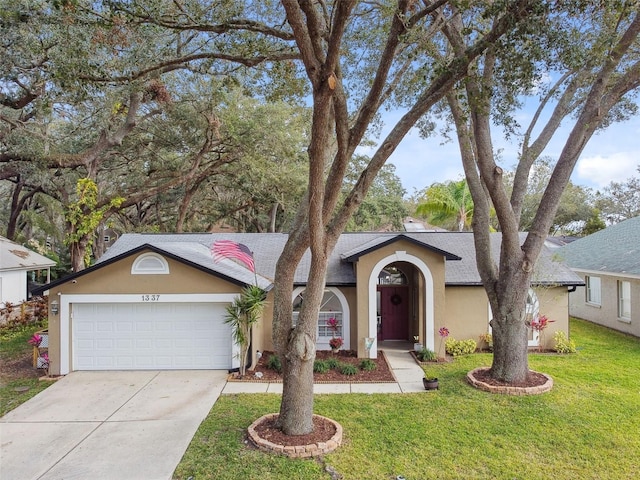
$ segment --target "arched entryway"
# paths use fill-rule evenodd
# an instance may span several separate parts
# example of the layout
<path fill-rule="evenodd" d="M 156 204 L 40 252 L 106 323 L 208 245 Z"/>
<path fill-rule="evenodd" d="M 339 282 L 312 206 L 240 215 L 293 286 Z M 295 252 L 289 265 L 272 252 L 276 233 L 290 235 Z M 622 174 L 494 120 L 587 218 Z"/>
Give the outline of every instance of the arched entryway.
<path fill-rule="evenodd" d="M 369 318 L 368 337 L 374 339 L 374 343 L 369 352 L 370 358 L 375 358 L 377 353 L 377 341 L 393 339 L 411 341 L 414 335 L 419 335 L 427 348 L 434 349 L 434 282 L 430 269 L 423 260 L 404 251 L 398 251 L 376 262 L 369 276 Z"/>
<path fill-rule="evenodd" d="M 379 274 L 376 293 L 377 337 L 378 341 L 391 340 L 409 340 L 412 320 L 415 316 L 416 310 L 415 299 L 410 286 L 410 279 L 414 267 L 409 264 L 392 264 L 385 267 Z"/>

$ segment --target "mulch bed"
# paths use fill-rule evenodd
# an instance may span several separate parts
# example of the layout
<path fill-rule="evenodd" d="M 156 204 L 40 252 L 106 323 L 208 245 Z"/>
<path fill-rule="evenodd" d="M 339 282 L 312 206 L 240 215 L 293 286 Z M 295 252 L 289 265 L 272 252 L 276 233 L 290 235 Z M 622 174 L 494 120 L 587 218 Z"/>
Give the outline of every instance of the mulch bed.
<path fill-rule="evenodd" d="M 335 425 L 322 417 L 313 416 L 313 430 L 310 434 L 292 436 L 286 435 L 276 426 L 277 418 L 268 419 L 255 426 L 255 430 L 260 437 L 277 445 L 288 446 L 292 446 L 307 445 L 317 443 L 326 442 L 331 439 L 336 432 Z"/>
<path fill-rule="evenodd" d="M 493 379 L 489 373 L 489 368 L 485 369 L 479 370 L 474 373 L 474 377 L 478 380 L 492 386 L 526 387 L 535 387 L 543 385 L 548 381 L 547 377 L 537 372 L 530 371 L 524 381 L 520 382 L 509 383 Z"/>
<path fill-rule="evenodd" d="M 387 363 L 383 353 L 380 350 L 376 359 L 371 359 L 376 365 L 375 370 L 367 371 L 358 368 L 358 372 L 354 375 L 345 375 L 336 370 L 330 370 L 326 373 L 314 373 L 314 383 L 375 383 L 394 382 L 396 381 Z M 244 378 L 240 378 L 235 374 L 229 378 L 232 381 L 267 382 L 282 382 L 282 375 L 274 370 L 267 367 L 267 363 L 273 352 L 265 351 L 254 369 L 248 369 L 247 374 Z M 316 360 L 325 360 L 333 357 L 342 363 L 348 363 L 358 367 L 360 363 L 363 359 L 357 358 L 357 352 L 353 350 L 341 350 L 336 353 L 322 350 L 316 352 Z M 258 372 L 262 375 L 256 376 Z"/>

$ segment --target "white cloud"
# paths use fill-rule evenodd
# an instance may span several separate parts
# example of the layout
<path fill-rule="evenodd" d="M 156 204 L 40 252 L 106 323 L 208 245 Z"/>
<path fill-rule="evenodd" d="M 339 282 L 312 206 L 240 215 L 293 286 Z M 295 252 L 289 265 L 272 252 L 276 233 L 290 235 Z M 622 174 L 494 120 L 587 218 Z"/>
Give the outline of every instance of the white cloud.
<path fill-rule="evenodd" d="M 637 171 L 637 167 L 640 162 L 640 152 L 618 152 L 616 153 L 590 156 L 581 158 L 578 162 L 575 172 L 576 179 L 574 181 L 579 184 L 587 183 L 597 187 L 603 187 L 614 181 L 624 181 L 628 178 L 636 175 Z"/>

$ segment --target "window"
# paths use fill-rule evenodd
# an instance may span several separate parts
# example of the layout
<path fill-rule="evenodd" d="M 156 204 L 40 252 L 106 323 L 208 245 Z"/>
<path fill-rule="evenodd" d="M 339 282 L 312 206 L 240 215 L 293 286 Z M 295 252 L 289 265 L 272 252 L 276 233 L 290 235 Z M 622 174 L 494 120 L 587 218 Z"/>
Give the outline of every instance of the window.
<path fill-rule="evenodd" d="M 531 287 L 528 291 L 525 309 L 526 321 L 529 326 L 533 320 L 539 318 L 539 312 L 540 308 L 539 299 L 535 291 Z M 528 346 L 539 346 L 540 339 L 539 336 L 539 332 L 532 328 L 528 328 Z"/>
<path fill-rule="evenodd" d="M 318 327 L 318 343 L 322 343 L 324 339 L 329 339 L 334 336 L 344 338 L 346 334 L 344 327 L 344 316 L 341 302 L 335 293 L 330 290 L 325 290 L 319 314 Z M 304 290 L 295 299 L 293 303 L 293 325 L 297 323 L 298 316 L 304 299 Z M 328 325 L 328 320 L 334 318 L 336 327 L 335 331 Z"/>
<path fill-rule="evenodd" d="M 620 319 L 629 320 L 631 319 L 631 285 L 629 281 L 617 281 L 618 297 L 618 316 Z"/>
<path fill-rule="evenodd" d="M 586 302 L 595 305 L 601 305 L 601 281 L 600 277 L 586 276 L 585 280 L 586 284 Z"/>
<path fill-rule="evenodd" d="M 109 243 L 110 241 L 110 237 L 109 235 L 105 235 L 104 237 L 104 241 L 105 243 Z"/>
<path fill-rule="evenodd" d="M 388 266 L 381 271 L 378 277 L 377 285 L 407 285 L 408 281 L 406 275 L 401 271 L 397 268 L 393 266 Z"/>
<path fill-rule="evenodd" d="M 169 266 L 166 260 L 160 255 L 153 253 L 146 253 L 137 257 L 133 263 L 131 271 L 131 274 L 169 274 Z"/>

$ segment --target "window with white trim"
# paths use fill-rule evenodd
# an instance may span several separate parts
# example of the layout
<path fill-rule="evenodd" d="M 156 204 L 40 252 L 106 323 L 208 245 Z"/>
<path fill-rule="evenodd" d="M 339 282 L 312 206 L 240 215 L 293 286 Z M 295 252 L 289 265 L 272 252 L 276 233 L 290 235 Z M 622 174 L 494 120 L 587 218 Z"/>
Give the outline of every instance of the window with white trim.
<path fill-rule="evenodd" d="M 167 261 L 161 256 L 155 253 L 143 253 L 134 260 L 131 271 L 131 275 L 158 274 L 169 274 L 169 266 Z"/>
<path fill-rule="evenodd" d="M 344 337 L 343 326 L 343 315 L 341 302 L 335 294 L 329 290 L 325 290 L 320 309 L 318 324 L 318 342 L 324 339 L 329 339 L 333 337 Z M 295 299 L 293 303 L 293 324 L 296 325 L 297 321 L 304 298 L 304 290 Z M 330 324 L 335 324 L 335 331 L 330 326 Z M 335 319 L 335 321 L 330 321 L 330 319 Z"/>
<path fill-rule="evenodd" d="M 529 326 L 532 321 L 538 318 L 540 313 L 540 306 L 539 299 L 535 291 L 531 287 L 528 291 L 525 307 L 526 322 Z M 540 341 L 539 335 L 539 331 L 534 330 L 533 328 L 528 328 L 528 346 L 538 346 Z"/>
<path fill-rule="evenodd" d="M 631 285 L 629 281 L 617 281 L 618 299 L 618 316 L 620 319 L 630 321 L 631 319 Z"/>
<path fill-rule="evenodd" d="M 597 305 L 601 305 L 601 281 L 600 277 L 590 276 L 585 276 L 586 289 L 585 287 L 586 295 L 586 302 L 590 304 Z"/>

